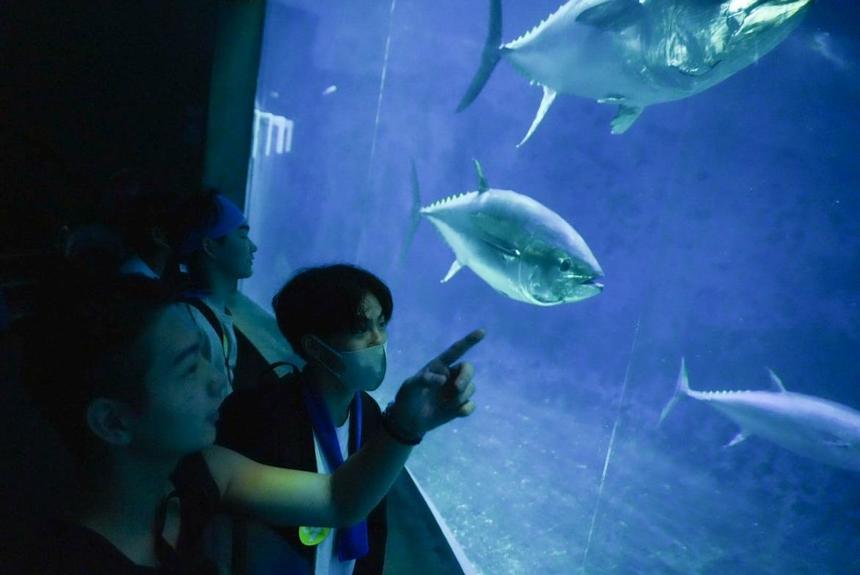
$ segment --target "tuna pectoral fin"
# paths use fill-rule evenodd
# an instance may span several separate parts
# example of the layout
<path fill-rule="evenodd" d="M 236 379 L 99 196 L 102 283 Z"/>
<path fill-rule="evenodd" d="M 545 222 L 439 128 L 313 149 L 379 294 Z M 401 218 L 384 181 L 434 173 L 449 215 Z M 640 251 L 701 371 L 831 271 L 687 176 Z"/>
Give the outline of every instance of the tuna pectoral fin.
<path fill-rule="evenodd" d="M 688 381 L 688 377 L 684 358 L 682 358 L 681 365 L 676 383 L 676 389 L 671 399 L 667 403 L 661 412 L 660 418 L 658 424 L 659 426 L 671 410 L 681 397 L 687 395 L 690 390 Z"/>
<path fill-rule="evenodd" d="M 501 253 L 506 260 L 514 260 L 521 257 L 521 251 L 514 246 L 498 238 L 487 238 L 482 241 L 497 251 Z"/>
<path fill-rule="evenodd" d="M 723 447 L 726 448 L 732 447 L 742 442 L 748 438 L 751 434 L 746 431 L 742 430 L 737 433 L 733 439 Z"/>
<path fill-rule="evenodd" d="M 463 266 L 459 261 L 455 260 L 452 264 L 448 271 L 446 275 L 441 281 L 440 283 L 445 283 L 451 279 Z"/>
<path fill-rule="evenodd" d="M 534 119 L 527 133 L 517 146 L 518 147 L 522 146 L 532 135 L 542 121 L 557 95 L 556 91 L 546 86 L 543 86 L 543 97 L 541 103 Z"/>
<path fill-rule="evenodd" d="M 616 115 L 611 122 L 611 133 L 616 135 L 625 133 L 638 118 L 644 109 L 643 107 L 628 106 L 624 104 L 620 105 Z"/>
<path fill-rule="evenodd" d="M 456 111 L 460 112 L 469 106 L 479 95 L 501 57 L 500 47 L 502 30 L 501 0 L 490 0 L 490 26 L 483 50 L 480 66 L 468 88 L 457 107 Z"/>

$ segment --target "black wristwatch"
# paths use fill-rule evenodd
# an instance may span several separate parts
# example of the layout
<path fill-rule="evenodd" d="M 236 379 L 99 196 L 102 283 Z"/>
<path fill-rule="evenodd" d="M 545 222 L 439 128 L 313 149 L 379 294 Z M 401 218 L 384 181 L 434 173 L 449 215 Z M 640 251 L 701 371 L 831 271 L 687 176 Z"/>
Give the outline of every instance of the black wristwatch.
<path fill-rule="evenodd" d="M 420 434 L 416 437 L 403 430 L 401 426 L 396 422 L 393 416 L 392 409 L 394 403 L 393 401 L 388 404 L 381 417 L 381 423 L 383 428 L 392 438 L 401 443 L 406 445 L 413 446 L 418 445 L 422 440 L 424 434 Z"/>

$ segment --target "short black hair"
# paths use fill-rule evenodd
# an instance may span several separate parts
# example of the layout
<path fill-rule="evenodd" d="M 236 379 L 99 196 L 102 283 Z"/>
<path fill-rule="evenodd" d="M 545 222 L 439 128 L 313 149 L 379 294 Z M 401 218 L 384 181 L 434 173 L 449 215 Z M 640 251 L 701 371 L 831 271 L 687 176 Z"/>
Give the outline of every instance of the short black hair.
<path fill-rule="evenodd" d="M 91 454 L 94 438 L 86 423 L 86 409 L 92 400 L 101 397 L 122 400 L 136 407 L 145 405 L 146 393 L 142 382 L 148 366 L 146 354 L 139 344 L 142 337 L 162 311 L 175 299 L 162 282 L 137 275 L 96 278 L 79 270 L 63 270 L 51 279 L 53 285 L 42 286 L 34 315 L 21 327 L 24 339 L 22 377 L 26 392 L 39 411 L 56 430 L 74 454 L 85 457 Z"/>
<path fill-rule="evenodd" d="M 306 360 L 301 344 L 302 336 L 309 335 L 328 336 L 362 328 L 364 318 L 360 316 L 361 301 L 370 293 L 379 301 L 385 321 L 390 320 L 393 310 L 393 299 L 389 289 L 385 283 L 369 271 L 346 263 L 302 269 L 286 282 L 273 298 L 272 305 L 279 328 L 295 352 Z"/>
<path fill-rule="evenodd" d="M 112 175 L 105 192 L 100 210 L 102 222 L 117 230 L 127 247 L 136 253 L 148 253 L 152 248 L 152 230 L 159 227 L 164 234 L 171 248 L 177 250 L 192 230 L 207 225 L 217 217 L 216 191 L 211 188 L 183 186 L 157 173 L 138 170 L 124 170 Z"/>

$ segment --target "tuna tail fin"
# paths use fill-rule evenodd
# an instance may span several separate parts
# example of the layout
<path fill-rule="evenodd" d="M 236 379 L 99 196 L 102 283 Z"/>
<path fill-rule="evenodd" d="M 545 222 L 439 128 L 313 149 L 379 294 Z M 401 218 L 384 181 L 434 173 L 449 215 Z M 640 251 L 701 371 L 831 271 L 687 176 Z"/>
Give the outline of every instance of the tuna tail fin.
<path fill-rule="evenodd" d="M 674 394 L 662 410 L 658 424 L 659 426 L 680 398 L 687 395 L 690 391 L 687 372 L 684 358 L 682 357 L 680 370 L 678 376 Z"/>
<path fill-rule="evenodd" d="M 411 179 L 412 201 L 410 216 L 410 223 L 399 259 L 399 264 L 403 264 L 410 249 L 420 223 L 421 216 L 420 211 L 421 207 L 420 186 L 415 162 L 413 158 L 411 161 Z"/>
<path fill-rule="evenodd" d="M 502 13 L 501 0 L 490 0 L 490 20 L 489 29 L 482 54 L 480 66 L 468 88 L 458 105 L 456 111 L 459 112 L 464 110 L 475 100 L 482 90 L 500 59 L 502 54 L 500 47 L 502 30 Z"/>

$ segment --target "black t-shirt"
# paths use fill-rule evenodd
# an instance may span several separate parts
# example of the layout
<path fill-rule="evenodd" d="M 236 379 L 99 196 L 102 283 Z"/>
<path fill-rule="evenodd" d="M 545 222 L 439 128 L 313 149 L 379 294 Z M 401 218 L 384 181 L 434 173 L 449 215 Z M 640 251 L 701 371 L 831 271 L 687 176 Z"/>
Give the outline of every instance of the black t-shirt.
<path fill-rule="evenodd" d="M 162 547 L 164 553 L 159 568 L 143 567 L 132 562 L 104 537 L 84 526 L 57 520 L 46 521 L 28 542 L 15 549 L 6 566 L 0 568 L 5 574 L 7 567 L 13 566 L 10 573 L 54 575 L 207 575 L 216 573 L 214 566 L 203 557 L 200 541 L 203 530 L 217 508 L 220 497 L 219 490 L 201 454 L 197 453 L 182 460 L 171 478 L 181 505 L 180 533 L 176 548 Z"/>
<path fill-rule="evenodd" d="M 312 422 L 303 399 L 302 388 L 304 375 L 299 371 L 285 375 L 280 381 L 269 382 L 252 389 L 237 391 L 230 395 L 221 406 L 216 443 L 239 452 L 260 463 L 286 468 L 317 472 Z M 353 575 L 377 575 L 383 572 L 387 535 L 387 503 L 384 499 L 367 517 L 369 548 L 369 554 L 356 561 Z M 362 435 L 364 443 L 381 430 L 379 406 L 369 394 L 361 392 L 363 415 Z M 316 547 L 304 546 L 298 538 L 298 527 L 281 527 L 277 531 L 309 565 L 313 565 Z"/>

